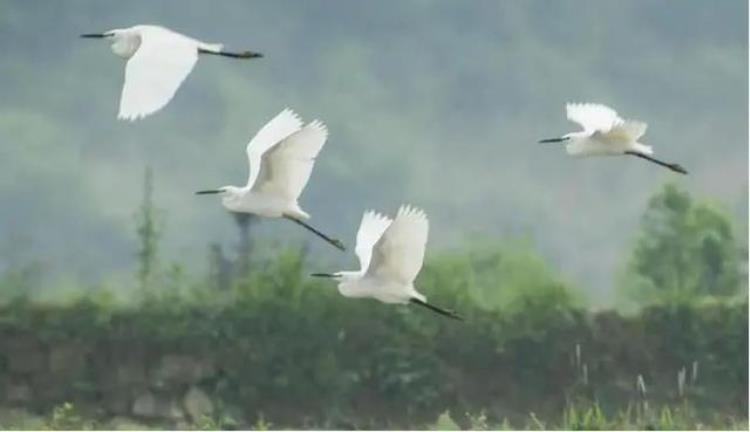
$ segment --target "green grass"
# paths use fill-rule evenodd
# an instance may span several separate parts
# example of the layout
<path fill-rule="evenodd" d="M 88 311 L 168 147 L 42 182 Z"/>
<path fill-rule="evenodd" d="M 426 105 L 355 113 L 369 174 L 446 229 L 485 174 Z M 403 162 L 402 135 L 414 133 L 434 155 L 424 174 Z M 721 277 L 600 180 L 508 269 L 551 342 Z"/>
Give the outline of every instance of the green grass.
<path fill-rule="evenodd" d="M 558 419 L 542 419 L 531 411 L 524 421 L 514 423 L 505 418 L 491 422 L 483 411 L 476 414 L 465 413 L 460 422 L 454 419 L 450 411 L 443 412 L 431 425 L 412 425 L 412 429 L 447 430 L 518 430 L 669 430 L 748 430 L 747 419 L 719 417 L 708 423 L 699 420 L 687 403 L 672 406 L 666 405 L 656 408 L 650 408 L 632 404 L 608 414 L 596 403 L 568 404 Z M 8 419 L 0 418 L 0 429 L 82 430 L 108 429 L 107 419 L 96 419 L 88 418 L 71 403 L 65 403 L 55 407 L 41 421 L 29 422 L 20 417 Z M 205 416 L 188 424 L 188 430 L 219 430 L 233 429 L 235 425 L 226 418 Z M 252 425 L 251 430 L 274 430 L 274 425 L 261 417 Z M 152 429 L 170 429 L 169 425 L 151 424 Z M 318 429 L 323 426 L 308 425 L 307 428 Z"/>

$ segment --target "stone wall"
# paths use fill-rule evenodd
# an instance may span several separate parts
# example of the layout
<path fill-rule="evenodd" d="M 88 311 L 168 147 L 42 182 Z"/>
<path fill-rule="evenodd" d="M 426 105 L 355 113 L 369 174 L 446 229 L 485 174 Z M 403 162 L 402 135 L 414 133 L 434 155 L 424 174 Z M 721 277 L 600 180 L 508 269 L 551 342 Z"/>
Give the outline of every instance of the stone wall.
<path fill-rule="evenodd" d="M 178 306 L 168 303 L 118 310 L 85 303 L 65 307 L 9 306 L 0 309 L 0 425 L 20 425 L 14 418 L 26 416 L 31 429 L 55 407 L 70 401 L 85 416 L 113 429 L 144 425 L 184 429 L 208 418 L 223 425 L 250 428 L 263 417 L 279 428 L 398 429 L 426 427 L 447 409 L 456 414 L 486 412 L 488 417 L 522 425 L 531 411 L 542 418 L 556 419 L 572 397 L 589 397 L 611 413 L 636 401 L 635 376 L 644 375 L 651 406 L 682 406 L 687 398 L 701 418 L 746 416 L 747 409 L 747 304 L 720 304 L 691 308 L 648 308 L 639 315 L 623 316 L 613 312 L 589 313 L 554 309 L 539 321 L 510 320 L 493 312 L 477 311 L 464 323 L 434 319 L 389 308 L 373 308 L 365 302 L 315 304 L 318 294 L 299 311 L 288 298 L 248 301 L 215 308 L 200 303 Z M 698 380 L 691 378 L 683 399 L 677 390 L 677 373 L 699 363 Z M 576 360 L 575 349 L 581 345 L 581 359 Z M 584 365 L 587 379 L 580 377 Z"/>
<path fill-rule="evenodd" d="M 136 344 L 120 347 L 113 345 L 107 349 L 78 342 L 41 342 L 32 333 L 4 333 L 0 342 L 0 419 L 21 415 L 23 410 L 30 415 L 47 413 L 51 407 L 66 401 L 75 402 L 97 418 L 111 418 L 119 424 L 159 424 L 183 429 L 190 423 L 214 414 L 216 406 L 202 382 L 215 375 L 216 371 L 211 360 L 182 353 L 161 353 L 158 349 L 148 350 Z"/>

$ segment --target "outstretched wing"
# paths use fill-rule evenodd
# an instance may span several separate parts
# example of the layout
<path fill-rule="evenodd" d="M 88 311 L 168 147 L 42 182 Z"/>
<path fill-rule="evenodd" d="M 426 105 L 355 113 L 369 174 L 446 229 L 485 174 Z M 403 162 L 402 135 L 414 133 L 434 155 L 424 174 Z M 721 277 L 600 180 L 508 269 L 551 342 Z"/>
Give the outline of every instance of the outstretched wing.
<path fill-rule="evenodd" d="M 125 78 L 121 96 L 118 118 L 131 121 L 139 119 L 155 112 L 164 107 L 172 98 L 181 84 L 192 70 L 198 58 L 197 42 L 187 37 L 164 28 L 153 26 L 144 26 L 139 32 L 140 44 L 134 55 L 127 62 L 125 72 Z"/>
<path fill-rule="evenodd" d="M 610 131 L 614 127 L 622 122 L 616 111 L 604 105 L 588 103 L 568 103 L 566 107 L 567 118 L 583 127 L 584 131 L 592 133 L 596 131 L 605 133 Z"/>
<path fill-rule="evenodd" d="M 263 155 L 262 167 L 263 173 L 257 184 L 257 190 L 270 193 L 289 200 L 297 200 L 309 180 L 314 165 L 315 159 L 321 150 L 327 139 L 328 133 L 326 126 L 320 120 L 315 120 L 291 135 Z"/>
<path fill-rule="evenodd" d="M 377 241 L 381 238 L 384 232 L 392 222 L 390 218 L 374 211 L 366 211 L 363 215 L 359 229 L 357 233 L 355 252 L 359 260 L 361 271 L 367 271 L 372 255 L 372 250 Z"/>
<path fill-rule="evenodd" d="M 247 186 L 254 187 L 262 169 L 262 159 L 265 153 L 274 146 L 278 144 L 296 132 L 300 130 L 302 123 L 298 115 L 287 107 L 260 129 L 247 145 L 246 150 L 249 162 L 249 173 Z"/>
<path fill-rule="evenodd" d="M 413 283 L 423 264 L 425 250 L 429 228 L 428 219 L 422 210 L 407 205 L 400 208 L 396 217 L 373 247 L 372 258 L 367 273 L 382 278 L 392 280 L 407 285 Z"/>

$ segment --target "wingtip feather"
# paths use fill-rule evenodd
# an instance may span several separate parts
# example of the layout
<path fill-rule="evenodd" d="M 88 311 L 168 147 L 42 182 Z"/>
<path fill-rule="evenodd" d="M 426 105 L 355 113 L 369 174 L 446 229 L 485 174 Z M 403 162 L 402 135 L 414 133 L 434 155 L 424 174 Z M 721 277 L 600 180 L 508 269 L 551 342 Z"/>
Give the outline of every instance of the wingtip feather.
<path fill-rule="evenodd" d="M 294 120 L 301 123 L 302 121 L 300 116 L 292 109 L 288 107 L 286 107 L 280 112 L 279 116 L 285 116 L 289 117 Z"/>
<path fill-rule="evenodd" d="M 421 208 L 414 206 L 410 204 L 404 204 L 400 206 L 397 214 L 404 217 L 414 217 L 420 219 L 427 219 L 426 213 Z"/>
<path fill-rule="evenodd" d="M 325 134 L 326 135 L 328 134 L 328 130 L 326 124 L 321 121 L 322 120 L 316 119 L 312 121 L 305 127 L 307 127 L 313 129 L 315 129 Z"/>
<path fill-rule="evenodd" d="M 380 221 L 386 222 L 386 221 L 390 223 L 391 219 L 385 215 L 374 210 L 365 210 L 363 217 L 364 220 L 370 219 Z"/>

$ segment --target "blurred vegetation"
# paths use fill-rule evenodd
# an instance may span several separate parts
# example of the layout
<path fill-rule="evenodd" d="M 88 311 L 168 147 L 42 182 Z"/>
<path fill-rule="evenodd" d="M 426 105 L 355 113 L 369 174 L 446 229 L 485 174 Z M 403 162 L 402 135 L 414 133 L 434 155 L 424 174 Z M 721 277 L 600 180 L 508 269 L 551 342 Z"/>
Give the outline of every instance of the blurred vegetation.
<path fill-rule="evenodd" d="M 160 228 L 153 202 L 153 172 L 151 168 L 147 167 L 144 174 L 143 199 L 136 216 L 137 226 L 136 230 L 139 242 L 139 248 L 137 255 L 139 267 L 137 276 L 141 290 L 146 291 L 150 287 L 151 279 L 158 263 L 156 261 L 158 254 L 158 247 L 160 232 Z"/>
<path fill-rule="evenodd" d="M 82 406 L 98 406 L 100 384 L 117 364 L 105 359 L 119 352 L 144 353 L 150 363 L 167 353 L 181 353 L 210 361 L 217 370 L 200 382 L 201 388 L 233 414 L 226 418 L 253 424 L 263 417 L 281 428 L 419 428 L 432 423 L 444 412 L 480 414 L 451 417 L 462 427 L 479 422 L 543 428 L 558 424 L 589 426 L 607 424 L 632 426 L 661 421 L 663 405 L 674 418 L 674 405 L 690 401 L 692 421 L 713 424 L 715 415 L 743 419 L 747 404 L 747 302 L 732 304 L 724 302 L 648 306 L 632 317 L 609 312 L 589 313 L 574 303 L 543 301 L 540 290 L 502 284 L 506 251 L 500 247 L 477 257 L 487 259 L 481 270 L 465 265 L 465 259 L 441 257 L 431 261 L 418 283 L 434 302 L 460 311 L 467 319 L 461 324 L 421 310 L 341 298 L 331 284 L 307 278 L 304 254 L 292 250 L 264 263 L 256 263 L 256 271 L 234 283 L 231 292 L 218 292 L 199 287 L 188 290 L 159 290 L 136 304 L 118 304 L 106 296 L 80 298 L 65 305 L 43 305 L 18 299 L 0 309 L 0 333 L 20 335 L 47 344 L 74 344 L 90 348 L 91 365 L 73 386 L 61 382 L 52 397 L 36 399 L 29 408 L 43 412 L 63 400 Z M 645 376 L 650 406 L 657 411 L 624 415 L 618 412 L 643 402 L 634 384 L 637 374 Z M 700 376 L 690 382 L 683 398 L 678 395 L 677 373 L 697 360 L 700 364 Z M 491 297 L 482 293 L 489 285 L 491 280 L 498 290 L 514 290 L 516 294 Z M 556 293 L 565 285 L 552 279 L 537 282 Z M 456 289 L 457 280 L 476 283 L 476 291 Z M 582 403 L 600 403 L 594 412 L 577 411 Z M 451 263 L 449 277 L 441 278 L 444 263 Z M 577 361 L 576 346 L 582 347 Z M 221 414 L 214 421 L 226 421 Z"/>
<path fill-rule="evenodd" d="M 489 424 L 484 413 L 474 416 L 466 414 L 468 421 L 464 429 L 479 431 L 490 430 L 548 430 L 552 429 L 573 430 L 700 430 L 704 429 L 747 430 L 747 421 L 735 418 L 715 418 L 708 424 L 696 418 L 688 403 L 673 407 L 665 406 L 650 412 L 637 411 L 630 405 L 610 416 L 606 415 L 597 403 L 586 405 L 577 405 L 571 404 L 565 408 L 560 421 L 553 423 L 547 423 L 540 421 L 532 411 L 524 422 L 513 425 L 506 419 L 500 422 Z M 46 418 L 38 419 L 32 424 L 24 423 L 22 419 L 12 419 L 11 422 L 0 423 L 0 427 L 7 429 L 74 430 L 87 430 L 106 429 L 108 425 L 82 418 L 73 405 L 68 402 L 54 408 Z M 186 430 L 232 430 L 233 426 L 209 416 L 205 416 L 189 424 Z M 463 429 L 453 419 L 447 410 L 439 415 L 435 422 L 424 428 L 428 430 L 457 431 Z M 267 423 L 262 417 L 247 429 L 262 431 L 273 429 L 273 424 Z M 148 425 L 132 424 L 133 429 L 148 429 Z"/>
<path fill-rule="evenodd" d="M 62 380 L 26 408 L 49 415 L 43 424 L 50 428 L 93 428 L 107 420 L 97 408 L 104 397 L 101 384 L 117 365 L 110 360 L 128 352 L 150 365 L 166 354 L 183 353 L 214 365 L 213 371 L 198 383 L 218 407 L 211 416 L 193 419 L 190 428 L 386 428 L 563 429 L 746 427 L 748 368 L 748 306 L 740 275 L 742 264 L 729 216 L 669 184 L 649 201 L 628 270 L 640 284 L 632 293 L 639 310 L 626 315 L 613 311 L 587 311 L 586 298 L 541 258 L 527 237 L 510 238 L 501 243 L 476 238 L 459 248 L 430 253 L 416 285 L 432 302 L 459 311 L 467 320 L 461 324 L 419 309 L 342 298 L 333 284 L 306 276 L 320 263 L 310 258 L 307 248 L 287 249 L 276 255 L 251 253 L 250 243 L 238 249 L 237 258 L 223 257 L 223 270 L 211 270 L 207 278 L 190 278 L 179 264 L 164 265 L 157 255 L 159 237 L 143 226 L 152 211 L 145 200 L 135 227 L 153 253 L 140 255 L 150 266 L 148 287 L 136 298 L 123 298 L 104 287 L 76 292 L 64 302 L 44 303 L 25 295 L 35 283 L 33 268 L 5 272 L 0 283 L 0 345 L 15 337 L 44 344 L 84 347 L 89 365 L 70 382 Z M 249 236 L 248 227 L 239 222 L 240 231 Z M 0 353 L 0 371 L 7 365 Z M 665 271 L 677 266 L 684 272 Z"/>
<path fill-rule="evenodd" d="M 113 367 L 134 357 L 152 365 L 171 352 L 208 360 L 217 367 L 197 384 L 215 402 L 215 412 L 182 426 L 197 430 L 254 428 L 608 429 L 747 429 L 748 352 L 747 255 L 747 2 L 494 2 L 390 2 L 388 8 L 364 2 L 185 2 L 177 6 L 143 1 L 102 4 L 85 0 L 78 5 L 0 0 L 0 90 L 0 198 L 11 205 L 0 206 L 0 347 L 11 339 L 79 347 L 86 352 L 86 367 L 71 378 L 35 376 L 51 389 L 19 408 L 0 407 L 0 429 L 98 429 L 111 426 L 101 408 Z M 357 223 L 364 207 L 387 208 L 406 200 L 424 205 L 436 227 L 426 265 L 416 283 L 433 303 L 459 311 L 467 320 L 458 324 L 423 310 L 341 298 L 332 284 L 306 277 L 313 268 L 336 265 L 309 248 L 261 247 L 271 224 L 244 216 L 222 219 L 219 203 L 197 202 L 191 191 L 246 178 L 242 147 L 253 130 L 286 105 L 327 122 L 333 134 L 302 201 L 323 230 L 343 234 Z M 114 120 L 123 65 L 103 45 L 74 40 L 77 33 L 154 21 L 198 37 L 268 53 L 262 62 L 240 64 L 213 60 L 202 61 L 166 110 L 134 126 Z M 524 145 L 570 128 L 561 113 L 569 98 L 605 102 L 652 124 L 648 138 L 660 151 L 691 168 L 685 188 L 705 190 L 735 204 L 733 212 L 673 185 L 653 189 L 668 174 L 651 166 L 622 160 L 574 161 L 557 152 Z M 612 264 L 627 255 L 620 286 L 630 311 L 590 310 L 591 304 L 606 300 Z M 653 192 L 630 250 L 625 246 L 643 203 Z M 158 174 L 160 196 L 154 196 L 152 176 L 137 181 L 144 162 Z M 0 384 L 8 376 L 7 350 L 0 349 Z M 273 238 L 303 238 L 301 232 L 273 228 Z M 140 200 L 136 235 L 132 235 L 132 215 Z M 211 244 L 208 263 L 200 268 L 206 242 Z M 638 52 L 639 62 L 611 53 Z M 460 242 L 472 229 L 483 237 Z"/>
<path fill-rule="evenodd" d="M 736 236 L 736 230 L 727 211 L 711 204 L 693 199 L 687 192 L 672 184 L 668 184 L 650 200 L 642 222 L 641 232 L 634 247 L 628 271 L 630 277 L 626 287 L 630 298 L 640 303 L 693 301 L 698 298 L 715 297 L 731 298 L 741 291 L 746 277 L 742 269 L 742 263 L 747 261 L 747 251 L 740 247 L 740 241 Z"/>

